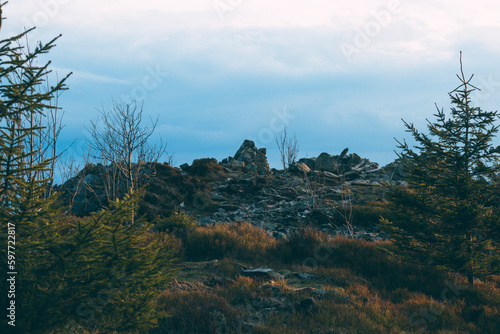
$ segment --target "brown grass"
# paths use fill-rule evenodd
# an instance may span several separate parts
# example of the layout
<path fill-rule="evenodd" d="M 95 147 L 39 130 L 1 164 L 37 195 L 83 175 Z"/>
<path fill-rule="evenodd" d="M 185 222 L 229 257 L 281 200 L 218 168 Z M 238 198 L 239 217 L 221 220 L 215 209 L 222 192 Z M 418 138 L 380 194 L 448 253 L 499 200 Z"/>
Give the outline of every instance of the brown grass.
<path fill-rule="evenodd" d="M 190 260 L 204 260 L 221 259 L 225 257 L 237 258 L 239 260 L 252 262 L 261 261 L 266 259 L 268 250 L 275 245 L 276 241 L 263 230 L 248 223 L 231 223 L 229 224 L 219 224 L 206 227 L 199 227 L 187 235 L 185 243 L 186 258 Z"/>
<path fill-rule="evenodd" d="M 299 264 L 303 263 L 307 264 L 310 259 L 321 259 L 325 257 L 325 248 L 330 248 L 331 245 L 334 239 L 312 227 L 306 227 L 297 230 L 290 236 L 277 242 L 271 254 L 275 262 L 288 264 L 292 263 Z"/>
<path fill-rule="evenodd" d="M 233 308 L 227 300 L 216 294 L 204 291 L 164 291 L 158 298 L 158 305 L 169 313 L 169 317 L 161 320 L 159 328 L 155 332 L 155 334 L 172 333 L 195 333 L 206 334 L 227 332 L 232 333 L 236 333 L 239 324 L 237 311 Z"/>
<path fill-rule="evenodd" d="M 207 227 L 198 227 L 189 233 L 183 246 L 187 259 L 192 260 L 220 259 L 218 267 L 212 274 L 230 277 L 225 283 L 208 290 L 164 292 L 158 300 L 172 316 L 162 321 L 180 332 L 218 332 L 217 323 L 225 319 L 228 332 L 234 331 L 245 318 L 249 308 L 256 301 L 271 298 L 280 298 L 290 305 L 307 297 L 306 290 L 296 290 L 288 277 L 284 280 L 272 283 L 282 291 L 281 298 L 271 295 L 262 288 L 263 282 L 238 275 L 237 263 L 241 261 L 258 266 L 266 266 L 285 271 L 296 271 L 313 273 L 315 278 L 308 283 L 327 291 L 326 297 L 316 299 L 316 307 L 311 311 L 303 311 L 290 307 L 270 311 L 254 329 L 254 333 L 463 333 L 500 333 L 500 289 L 496 281 L 477 283 L 473 289 L 469 289 L 464 277 L 443 273 L 431 268 L 424 268 L 391 258 L 383 249 L 392 246 L 387 242 L 375 243 L 329 236 L 312 228 L 301 229 L 287 238 L 277 241 L 262 230 L 249 224 L 221 224 Z M 209 309 L 217 310 L 211 313 Z"/>

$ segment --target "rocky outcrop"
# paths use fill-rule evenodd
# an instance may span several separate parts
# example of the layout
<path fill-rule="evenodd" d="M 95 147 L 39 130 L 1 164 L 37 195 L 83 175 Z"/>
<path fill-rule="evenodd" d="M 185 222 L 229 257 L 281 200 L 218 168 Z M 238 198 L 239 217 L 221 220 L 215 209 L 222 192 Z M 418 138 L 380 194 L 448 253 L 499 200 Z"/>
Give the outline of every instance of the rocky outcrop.
<path fill-rule="evenodd" d="M 248 172 L 253 173 L 260 175 L 267 175 L 271 173 L 267 159 L 266 154 L 266 149 L 264 148 L 257 149 L 254 142 L 250 140 L 245 140 L 236 153 L 234 157 L 229 157 L 220 163 L 229 167 L 244 167 Z"/>
<path fill-rule="evenodd" d="M 358 155 L 354 153 L 347 156 L 348 149 L 347 148 L 342 151 L 340 155 L 331 155 L 325 152 L 320 154 L 317 158 L 304 158 L 299 160 L 298 163 L 292 166 L 291 165 L 293 171 L 298 165 L 303 164 L 312 170 L 329 172 L 337 175 L 341 175 L 347 179 L 352 180 L 361 177 L 361 174 L 380 168 L 378 164 L 362 158 Z"/>
<path fill-rule="evenodd" d="M 220 162 L 212 158 L 196 159 L 191 165 L 183 164 L 180 169 L 164 164 L 150 164 L 144 168 L 148 184 L 147 191 L 139 212 L 151 219 L 159 215 L 167 217 L 177 208 L 196 217 L 200 224 L 209 224 L 223 222 L 248 222 L 262 227 L 276 238 L 285 238 L 301 225 L 313 225 L 326 231 L 332 231 L 332 226 L 340 226 L 343 220 L 341 215 L 346 199 L 346 188 L 350 195 L 349 204 L 354 206 L 373 201 L 381 201 L 384 197 L 384 183 L 403 184 L 407 173 L 400 162 L 396 161 L 381 168 L 377 164 L 361 157 L 355 153 L 349 154 L 347 149 L 338 155 L 323 153 L 317 157 L 300 159 L 298 162 L 291 164 L 288 170 L 270 170 L 265 149 L 258 149 L 252 141 L 246 139 L 234 155 Z M 110 167 L 89 165 L 82 170 L 78 176 L 66 182 L 60 189 L 69 197 L 73 196 L 72 211 L 78 215 L 85 215 L 107 205 L 103 176 Z M 354 228 L 355 237 L 376 241 L 378 237 L 377 231 Z M 343 233 L 341 229 L 335 229 L 339 233 Z M 378 215 L 373 222 L 377 221 Z"/>
<path fill-rule="evenodd" d="M 151 220 L 158 216 L 170 216 L 178 207 L 189 206 L 193 212 L 200 212 L 199 208 L 205 210 L 210 207 L 210 185 L 200 176 L 200 172 L 206 178 L 221 171 L 219 164 L 215 170 L 210 170 L 205 174 L 195 167 L 192 171 L 194 176 L 186 175 L 179 169 L 166 164 L 154 164 L 150 163 L 143 167 L 140 178 L 140 185 L 147 185 L 145 195 L 139 210 L 140 215 L 145 215 Z M 84 216 L 108 206 L 110 193 L 113 185 L 118 196 L 125 194 L 127 190 L 125 186 L 126 182 L 122 177 L 111 178 L 110 174 L 112 170 L 111 166 L 88 164 L 77 175 L 56 188 L 61 193 L 66 205 L 70 206 L 71 212 L 78 216 Z"/>

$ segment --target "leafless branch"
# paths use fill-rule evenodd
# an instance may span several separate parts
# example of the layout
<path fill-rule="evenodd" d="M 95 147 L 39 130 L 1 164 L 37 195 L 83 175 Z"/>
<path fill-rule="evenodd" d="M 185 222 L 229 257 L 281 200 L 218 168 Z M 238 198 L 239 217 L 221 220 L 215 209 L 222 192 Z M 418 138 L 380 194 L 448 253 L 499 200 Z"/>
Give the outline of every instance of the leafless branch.
<path fill-rule="evenodd" d="M 295 135 L 291 138 L 289 138 L 287 132 L 287 128 L 285 127 L 275 140 L 280 154 L 282 163 L 283 169 L 285 169 L 294 163 L 298 157 L 299 147 L 298 141 Z"/>

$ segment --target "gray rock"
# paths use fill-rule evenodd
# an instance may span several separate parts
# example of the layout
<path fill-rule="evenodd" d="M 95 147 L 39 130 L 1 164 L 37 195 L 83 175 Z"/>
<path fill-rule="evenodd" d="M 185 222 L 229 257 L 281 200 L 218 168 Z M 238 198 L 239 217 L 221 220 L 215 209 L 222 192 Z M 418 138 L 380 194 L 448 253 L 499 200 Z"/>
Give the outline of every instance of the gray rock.
<path fill-rule="evenodd" d="M 346 181 L 349 181 L 357 179 L 361 176 L 361 171 L 353 170 L 347 171 L 344 175 Z"/>
<path fill-rule="evenodd" d="M 245 276 L 254 278 L 275 279 L 282 279 L 286 277 L 276 272 L 272 269 L 266 268 L 257 268 L 255 269 L 247 269 L 242 271 L 242 275 Z"/>
<path fill-rule="evenodd" d="M 351 165 L 355 165 L 359 164 L 362 160 L 362 158 L 358 155 L 355 153 L 354 153 L 350 155 L 350 163 Z"/>
<path fill-rule="evenodd" d="M 302 158 L 297 162 L 302 163 L 304 163 L 306 165 L 312 170 L 313 170 L 317 167 L 314 166 L 316 165 L 315 162 L 316 158 Z"/>
<path fill-rule="evenodd" d="M 257 149 L 254 142 L 250 140 L 245 140 L 240 147 L 234 156 L 234 160 L 239 162 L 241 166 L 245 166 L 250 173 L 255 173 L 261 175 L 266 175 L 271 173 L 267 159 L 266 154 L 266 148 Z M 226 162 L 231 165 L 236 165 L 229 157 Z"/>
<path fill-rule="evenodd" d="M 295 273 L 294 275 L 304 280 L 310 279 L 314 277 L 315 275 L 307 273 Z"/>
<path fill-rule="evenodd" d="M 227 161 L 226 163 L 230 166 L 237 167 L 245 167 L 245 162 L 240 160 L 237 160 L 231 157 L 227 158 L 229 159 L 224 159 L 223 161 L 224 163 L 224 160 L 228 160 Z"/>
<path fill-rule="evenodd" d="M 326 171 L 324 172 L 323 173 L 324 176 L 329 178 L 334 179 L 336 180 L 341 178 L 342 177 L 338 175 L 331 172 Z"/>
<path fill-rule="evenodd" d="M 287 238 L 286 234 L 282 233 L 283 232 L 274 231 L 273 233 L 273 237 L 278 240 L 285 239 Z"/>
<path fill-rule="evenodd" d="M 315 163 L 315 170 L 334 172 L 338 170 L 337 162 L 335 158 L 327 153 L 323 152 L 325 153 L 322 153 L 316 158 Z"/>
<path fill-rule="evenodd" d="M 311 169 L 305 163 L 299 162 L 293 162 L 289 167 L 289 171 L 292 172 L 298 173 L 304 175 L 302 174 L 307 174 L 311 172 Z"/>
<path fill-rule="evenodd" d="M 256 173 L 258 172 L 258 168 L 257 165 L 252 162 L 248 162 L 246 165 L 247 170 L 251 173 Z"/>

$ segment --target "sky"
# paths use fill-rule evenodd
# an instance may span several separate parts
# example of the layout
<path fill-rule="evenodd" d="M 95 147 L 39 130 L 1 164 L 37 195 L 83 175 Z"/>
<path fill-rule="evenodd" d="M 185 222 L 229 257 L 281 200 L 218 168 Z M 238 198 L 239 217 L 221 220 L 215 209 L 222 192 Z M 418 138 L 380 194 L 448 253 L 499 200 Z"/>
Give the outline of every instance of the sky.
<path fill-rule="evenodd" d="M 336 155 L 344 149 L 384 165 L 396 158 L 396 140 L 412 138 L 405 130 L 401 118 L 425 132 L 426 119 L 432 120 L 437 107 L 450 110 L 449 94 L 459 83 L 456 74 L 460 72 L 459 53 L 463 52 L 464 71 L 468 75 L 475 74 L 472 83 L 482 90 L 474 95 L 474 103 L 486 110 L 497 110 L 500 103 L 500 2 L 489 0 L 464 1 L 434 0 L 363 0 L 343 1 L 321 0 L 294 1 L 276 0 L 15 0 L 5 6 L 2 39 L 21 32 L 26 28 L 37 27 L 29 36 L 30 43 L 49 40 L 58 35 L 63 34 L 48 56 L 54 73 L 61 77 L 73 71 L 67 83 L 69 88 L 60 98 L 59 106 L 65 111 L 59 147 L 71 146 L 65 156 L 82 156 L 89 136 L 85 129 L 97 118 L 100 110 L 111 110 L 113 100 L 126 103 L 134 99 L 143 104 L 144 113 L 159 120 L 153 141 L 164 140 L 177 165 L 199 158 L 213 157 L 219 160 L 234 155 L 244 139 L 253 139 L 258 147 L 266 147 L 271 167 L 280 168 L 278 151 L 274 139 L 286 125 L 289 134 L 295 135 L 299 143 L 299 157 L 314 157 L 323 152 Z"/>

